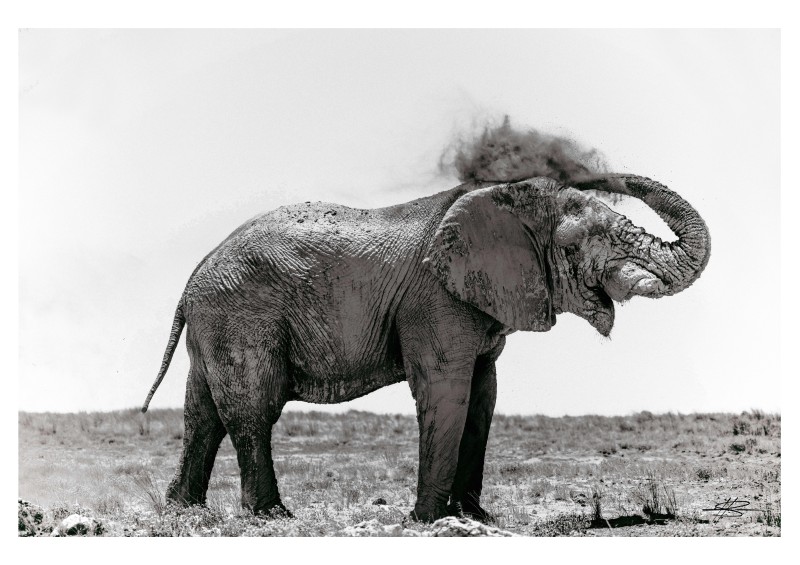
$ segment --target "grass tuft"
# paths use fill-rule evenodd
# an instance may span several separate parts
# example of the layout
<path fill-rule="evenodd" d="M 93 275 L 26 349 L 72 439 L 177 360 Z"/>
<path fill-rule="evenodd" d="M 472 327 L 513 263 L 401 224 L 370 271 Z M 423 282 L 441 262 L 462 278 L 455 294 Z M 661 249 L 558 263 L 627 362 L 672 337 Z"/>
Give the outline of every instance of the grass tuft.
<path fill-rule="evenodd" d="M 648 517 L 668 517 L 673 518 L 677 516 L 677 506 L 676 497 L 674 489 L 666 486 L 656 475 L 652 470 L 648 470 L 646 479 L 640 484 L 635 492 L 635 497 L 641 505 L 642 512 Z"/>
<path fill-rule="evenodd" d="M 149 471 L 143 470 L 133 475 L 132 479 L 136 489 L 136 494 L 149 505 L 156 515 L 160 517 L 164 514 L 167 507 L 167 503 L 164 497 L 161 484 L 164 482 L 156 480 L 153 473 Z"/>

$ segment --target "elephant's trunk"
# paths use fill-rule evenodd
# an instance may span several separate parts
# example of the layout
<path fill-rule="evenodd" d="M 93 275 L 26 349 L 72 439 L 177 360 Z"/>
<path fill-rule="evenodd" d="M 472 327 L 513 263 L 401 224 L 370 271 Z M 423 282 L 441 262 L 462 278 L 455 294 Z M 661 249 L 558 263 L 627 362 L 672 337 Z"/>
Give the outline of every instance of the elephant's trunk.
<path fill-rule="evenodd" d="M 657 277 L 657 279 L 643 279 L 632 287 L 630 293 L 656 298 L 677 293 L 691 285 L 702 274 L 710 255 L 710 237 L 707 226 L 696 210 L 677 194 L 658 182 L 641 176 L 619 174 L 602 176 L 576 185 L 581 190 L 593 189 L 633 196 L 643 201 L 661 217 L 678 238 L 675 242 L 663 242 L 658 238 L 635 227 L 627 221 L 618 227 L 619 238 L 628 245 L 629 252 L 639 265 Z"/>

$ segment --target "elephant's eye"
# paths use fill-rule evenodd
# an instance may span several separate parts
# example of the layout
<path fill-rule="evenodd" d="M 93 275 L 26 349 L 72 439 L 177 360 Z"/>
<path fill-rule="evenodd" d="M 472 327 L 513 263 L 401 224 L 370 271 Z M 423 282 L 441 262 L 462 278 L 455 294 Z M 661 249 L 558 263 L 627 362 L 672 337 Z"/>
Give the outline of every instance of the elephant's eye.
<path fill-rule="evenodd" d="M 580 216 L 583 208 L 583 204 L 576 199 L 569 199 L 565 205 L 564 210 L 565 215 L 571 215 Z"/>
<path fill-rule="evenodd" d="M 599 222 L 593 222 L 589 225 L 588 232 L 588 236 L 601 236 L 605 235 L 607 231 L 605 227 Z"/>

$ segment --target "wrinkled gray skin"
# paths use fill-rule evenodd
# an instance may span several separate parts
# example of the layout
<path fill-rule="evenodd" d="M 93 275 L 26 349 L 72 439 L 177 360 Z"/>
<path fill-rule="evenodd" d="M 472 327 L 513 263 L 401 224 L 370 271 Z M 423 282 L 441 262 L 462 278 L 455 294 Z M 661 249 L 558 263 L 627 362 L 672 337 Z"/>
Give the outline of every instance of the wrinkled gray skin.
<path fill-rule="evenodd" d="M 657 298 L 684 290 L 698 277 L 709 259 L 710 241 L 706 225 L 691 206 L 661 184 L 641 177 L 606 175 L 569 189 L 545 177 L 504 184 L 466 184 L 432 196 L 382 209 L 360 210 L 327 203 L 307 203 L 279 208 L 244 223 L 203 260 L 191 276 L 179 304 L 162 366 L 143 411 L 164 375 L 185 323 L 191 366 L 185 400 L 185 437 L 180 465 L 168 489 L 168 499 L 186 504 L 203 503 L 219 444 L 230 433 L 241 470 L 242 505 L 257 512 L 283 511 L 272 461 L 271 432 L 287 400 L 337 404 L 406 379 L 416 401 L 420 436 L 418 490 L 413 517 L 427 522 L 448 514 L 465 514 L 484 520 L 490 519 L 480 505 L 485 450 L 496 397 L 495 361 L 504 348 L 505 336 L 514 331 L 548 331 L 556 322 L 556 314 L 571 312 L 587 320 L 604 337 L 611 333 L 614 317 L 613 300 L 624 301 L 635 295 Z M 580 189 L 599 189 L 638 197 L 655 210 L 678 236 L 677 242 L 663 243 Z"/>

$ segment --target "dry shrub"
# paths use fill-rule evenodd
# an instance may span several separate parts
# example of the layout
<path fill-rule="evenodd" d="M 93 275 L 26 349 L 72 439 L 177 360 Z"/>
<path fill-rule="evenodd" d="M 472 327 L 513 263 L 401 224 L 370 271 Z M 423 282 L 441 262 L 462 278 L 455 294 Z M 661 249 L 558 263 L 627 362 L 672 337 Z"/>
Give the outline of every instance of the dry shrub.
<path fill-rule="evenodd" d="M 163 515 L 166 509 L 167 504 L 158 482 L 151 471 L 144 470 L 132 476 L 133 483 L 136 488 L 135 493 L 139 498 L 147 503 L 157 516 Z"/>
<path fill-rule="evenodd" d="M 694 470 L 695 475 L 698 479 L 702 481 L 707 482 L 714 476 L 714 470 L 709 467 L 699 467 Z"/>
<path fill-rule="evenodd" d="M 647 477 L 643 483 L 639 484 L 637 489 L 634 493 L 634 497 L 641 506 L 643 512 L 647 517 L 658 516 L 676 517 L 677 513 L 677 503 L 674 489 L 665 485 L 652 470 L 647 472 Z"/>
<path fill-rule="evenodd" d="M 743 420 L 739 420 L 738 418 L 734 418 L 733 425 L 733 435 L 746 435 L 751 433 L 751 429 L 750 422 Z"/>
<path fill-rule="evenodd" d="M 591 503 L 592 515 L 591 519 L 593 523 L 603 522 L 602 509 L 603 492 L 598 485 L 594 485 L 592 489 L 591 497 L 592 505 Z"/>
<path fill-rule="evenodd" d="M 729 449 L 732 453 L 736 454 L 745 453 L 752 453 L 757 447 L 758 443 L 756 439 L 751 437 L 747 437 L 743 442 L 734 442 L 729 445 Z"/>

